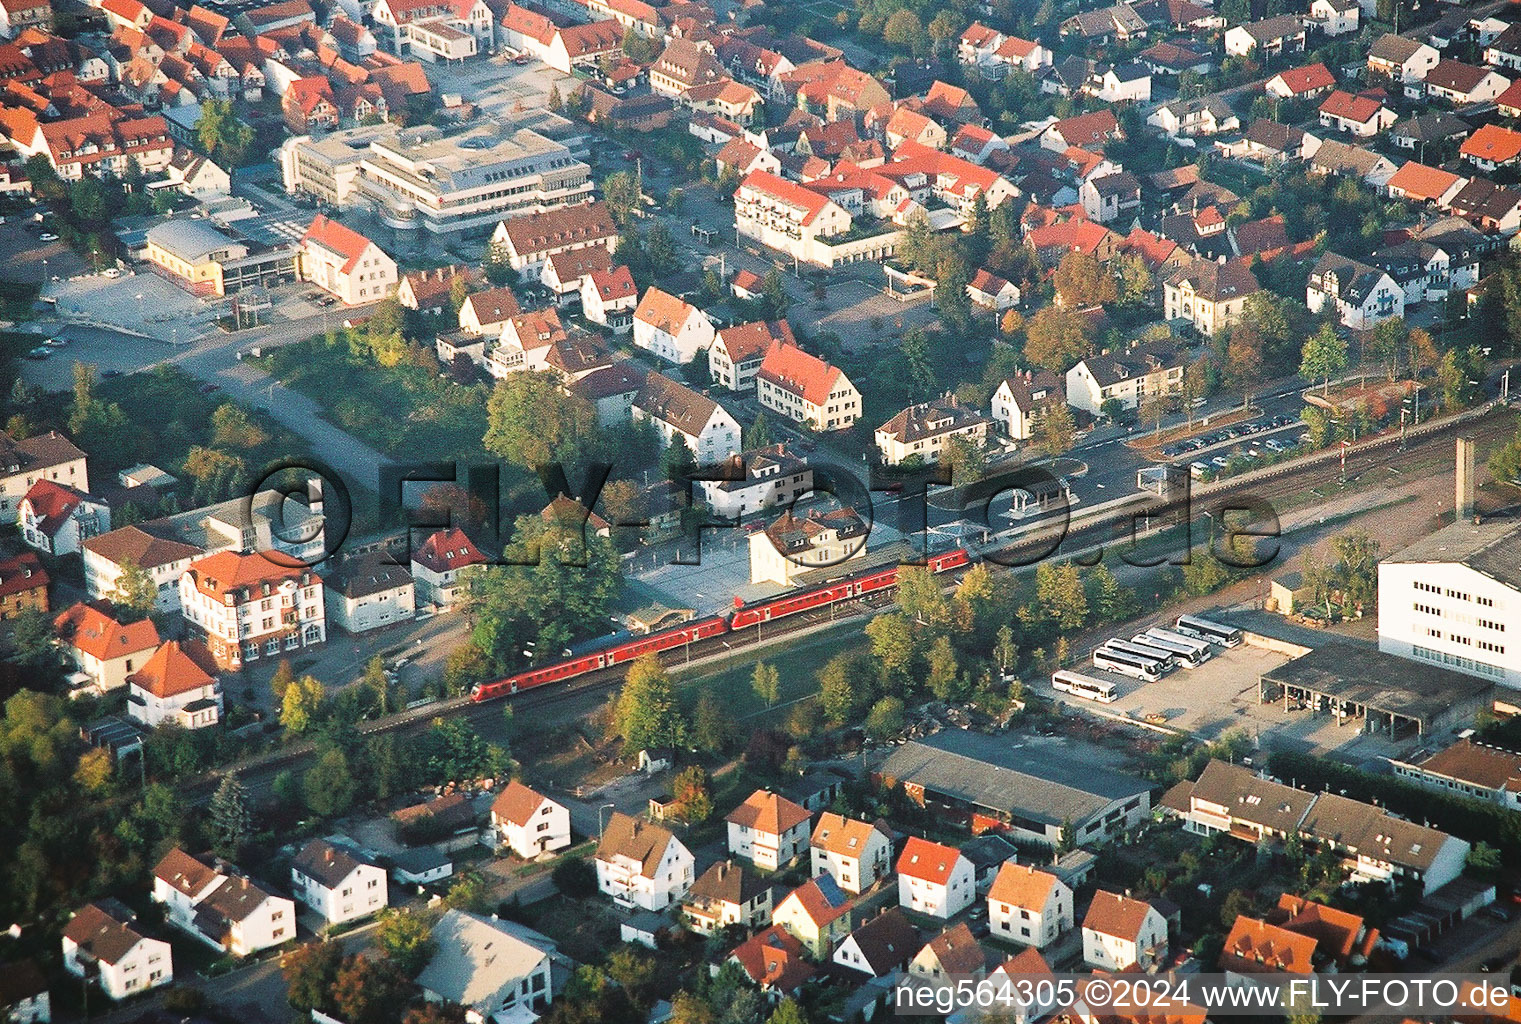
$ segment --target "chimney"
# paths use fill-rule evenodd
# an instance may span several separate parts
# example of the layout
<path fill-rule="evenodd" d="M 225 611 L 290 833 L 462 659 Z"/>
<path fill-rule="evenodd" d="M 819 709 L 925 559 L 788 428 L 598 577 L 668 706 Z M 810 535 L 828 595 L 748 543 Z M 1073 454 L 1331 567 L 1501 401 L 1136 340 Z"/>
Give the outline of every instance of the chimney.
<path fill-rule="evenodd" d="M 1455 522 L 1475 517 L 1475 443 L 1473 437 L 1461 437 L 1456 440 L 1455 492 Z"/>

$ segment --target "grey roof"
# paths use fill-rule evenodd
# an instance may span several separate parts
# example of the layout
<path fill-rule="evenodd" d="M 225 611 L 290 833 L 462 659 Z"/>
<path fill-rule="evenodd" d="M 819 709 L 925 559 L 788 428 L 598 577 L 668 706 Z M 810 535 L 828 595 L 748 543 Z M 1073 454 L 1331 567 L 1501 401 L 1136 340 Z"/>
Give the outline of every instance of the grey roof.
<path fill-rule="evenodd" d="M 357 599 L 405 587 L 413 581 L 408 568 L 386 552 L 374 552 L 342 561 L 334 573 L 325 580 L 325 584 L 334 591 L 350 599 Z"/>
<path fill-rule="evenodd" d="M 1295 16 L 1283 15 L 1241 26 L 1256 41 L 1263 43 L 1300 34 L 1305 31 L 1303 23 Z"/>
<path fill-rule="evenodd" d="M 1360 307 L 1372 293 L 1384 275 L 1384 271 L 1355 259 L 1327 251 L 1319 259 L 1310 274 L 1310 284 L 1322 291 L 1335 294 L 1339 298 Z"/>
<path fill-rule="evenodd" d="M 1315 794 L 1262 778 L 1246 767 L 1211 759 L 1191 789 L 1191 795 L 1195 798 L 1226 807 L 1232 816 L 1251 822 L 1278 833 L 1290 834 L 1296 831 L 1314 801 Z"/>
<path fill-rule="evenodd" d="M 1378 860 L 1423 871 L 1430 867 L 1440 849 L 1452 838 L 1444 832 L 1395 817 L 1382 808 L 1327 792 L 1319 795 L 1304 822 L 1303 831 L 1319 840 L 1336 844 Z"/>
<path fill-rule="evenodd" d="M 1382 36 L 1374 42 L 1369 52 L 1370 58 L 1395 64 L 1404 64 L 1424 43 L 1390 33 Z"/>
<path fill-rule="evenodd" d="M 1459 136 L 1467 136 L 1472 130 L 1472 125 L 1460 118 L 1447 112 L 1430 112 L 1402 120 L 1389 129 L 1390 137 L 1407 138 L 1417 142 L 1439 141 Z"/>
<path fill-rule="evenodd" d="M 532 973 L 554 950 L 553 942 L 529 929 L 455 909 L 446 912 L 431 933 L 437 951 L 416 980 L 422 989 L 452 1003 L 473 1007 L 497 995 L 503 988 Z"/>
<path fill-rule="evenodd" d="M 223 233 L 206 220 L 185 218 L 169 220 L 150 229 L 147 233 L 148 241 L 166 250 L 188 263 L 199 263 L 215 252 L 237 248 L 241 251 L 236 255 L 242 255 L 246 250 L 246 246 Z"/>
<path fill-rule="evenodd" d="M 1491 682 L 1441 667 L 1414 662 L 1380 651 L 1336 643 L 1327 643 L 1262 675 L 1262 679 L 1272 683 L 1303 688 L 1377 711 L 1417 720 L 1427 728 L 1431 720 L 1451 710 L 1469 704 L 1494 688 Z"/>
<path fill-rule="evenodd" d="M 1078 828 L 1095 815 L 1103 813 L 1112 802 L 1151 792 L 1151 785 L 1141 779 L 1110 770 L 1096 771 L 1093 765 L 1065 756 L 1046 744 L 1038 750 L 1017 748 L 1008 738 L 950 729 L 906 744 L 894 751 L 881 768 L 882 775 L 898 782 L 910 782 L 940 794 L 1049 825 L 1060 825 L 1069 820 Z"/>
<path fill-rule="evenodd" d="M 419 875 L 452 864 L 452 857 L 438 846 L 422 846 L 405 850 L 392 855 L 392 862 L 395 868 L 408 874 Z"/>
<path fill-rule="evenodd" d="M 1387 563 L 1460 563 L 1511 588 L 1521 589 L 1521 525 L 1512 520 L 1499 519 L 1476 524 L 1468 521 L 1458 522 L 1437 531 L 1382 560 Z"/>
<path fill-rule="evenodd" d="M 365 863 L 351 850 L 323 839 L 315 839 L 306 844 L 292 861 L 292 869 L 330 889 L 340 884 L 361 865 Z"/>

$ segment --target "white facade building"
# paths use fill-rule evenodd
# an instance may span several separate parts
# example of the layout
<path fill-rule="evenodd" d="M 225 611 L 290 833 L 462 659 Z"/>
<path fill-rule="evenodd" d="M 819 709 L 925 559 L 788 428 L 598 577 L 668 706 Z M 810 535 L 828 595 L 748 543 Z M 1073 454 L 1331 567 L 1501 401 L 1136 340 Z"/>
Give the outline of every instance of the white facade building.
<path fill-rule="evenodd" d="M 972 904 L 976 896 L 974 869 L 972 863 L 956 849 L 916 837 L 909 837 L 897 862 L 899 905 L 906 909 L 933 917 L 948 919 Z"/>
<path fill-rule="evenodd" d="M 75 976 L 96 982 L 109 998 L 118 1000 L 171 983 L 173 979 L 172 951 L 168 942 L 148 936 L 136 922 L 135 915 L 116 899 L 105 899 L 87 905 L 75 914 L 64 927 L 62 941 L 63 966 Z"/>
<path fill-rule="evenodd" d="M 154 868 L 153 899 L 165 906 L 169 922 L 199 941 L 241 958 L 296 938 L 296 914 L 294 901 L 270 892 L 237 872 L 227 870 L 220 862 L 213 866 L 175 847 Z"/>
<path fill-rule="evenodd" d="M 385 870 L 362 860 L 349 850 L 323 839 L 309 841 L 291 863 L 291 885 L 297 899 L 317 912 L 329 927 L 375 914 L 388 905 L 388 885 Z"/>
<path fill-rule="evenodd" d="M 492 823 L 504 843 L 518 856 L 530 860 L 542 854 L 567 847 L 571 842 L 571 823 L 568 809 L 513 779 L 493 801 L 491 812 Z"/>
<path fill-rule="evenodd" d="M 810 843 L 811 875 L 830 874 L 842 890 L 855 894 L 867 889 L 892 871 L 892 840 L 884 831 L 871 823 L 847 818 L 831 812 L 824 812 L 814 829 Z"/>
<path fill-rule="evenodd" d="M 1074 926 L 1074 897 L 1071 889 L 1055 875 L 1026 865 L 1006 861 L 1000 868 L 987 895 L 989 925 L 993 936 L 1040 948 L 1048 946 Z"/>
<path fill-rule="evenodd" d="M 599 889 L 621 905 L 655 911 L 662 910 L 679 900 L 693 884 L 695 861 L 690 851 L 668 830 L 615 811 L 609 817 L 595 856 L 595 862 Z"/>

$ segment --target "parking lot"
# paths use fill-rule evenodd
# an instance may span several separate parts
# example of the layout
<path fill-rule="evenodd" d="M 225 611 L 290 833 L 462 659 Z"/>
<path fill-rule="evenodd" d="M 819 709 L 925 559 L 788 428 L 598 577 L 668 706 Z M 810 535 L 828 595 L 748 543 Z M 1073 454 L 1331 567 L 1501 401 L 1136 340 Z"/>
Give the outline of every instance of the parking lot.
<path fill-rule="evenodd" d="M 5 223 L 0 224 L 0 259 L 4 259 L 7 279 L 26 284 L 40 284 L 55 275 L 63 279 L 85 272 L 88 268 L 85 261 L 60 241 L 42 241 L 41 236 L 47 233 L 45 226 L 26 216 L 16 214 L 5 217 Z"/>
<path fill-rule="evenodd" d="M 1087 656 L 1067 668 L 1115 684 L 1120 696 L 1111 704 L 1097 704 L 1052 690 L 1049 678 L 1037 681 L 1036 687 L 1043 695 L 1075 707 L 1163 726 L 1212 741 L 1231 729 L 1243 729 L 1262 746 L 1322 753 L 1354 754 L 1359 761 L 1394 753 L 1409 744 L 1391 743 L 1386 736 L 1363 733 L 1361 719 L 1349 719 L 1338 725 L 1333 717 L 1286 711 L 1281 704 L 1258 704 L 1258 677 L 1290 661 L 1288 654 L 1246 643 L 1233 649 L 1212 648 L 1212 658 L 1196 668 L 1181 667 L 1157 681 L 1148 683 L 1094 668 Z"/>

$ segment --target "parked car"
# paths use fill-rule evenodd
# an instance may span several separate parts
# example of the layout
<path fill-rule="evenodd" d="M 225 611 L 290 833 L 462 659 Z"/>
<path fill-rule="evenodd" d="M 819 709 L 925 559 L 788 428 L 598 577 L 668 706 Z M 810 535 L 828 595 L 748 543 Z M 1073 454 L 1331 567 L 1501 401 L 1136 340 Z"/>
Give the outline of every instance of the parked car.
<path fill-rule="evenodd" d="M 1503 907 L 1497 904 L 1493 904 L 1485 909 L 1485 913 L 1497 920 L 1503 922 L 1510 922 L 1512 918 L 1511 913 Z"/>
<path fill-rule="evenodd" d="M 1190 476 L 1194 479 L 1200 479 L 1212 469 L 1208 464 L 1202 461 L 1195 461 L 1189 466 Z"/>
<path fill-rule="evenodd" d="M 58 240 L 59 236 L 50 232 L 44 232 L 38 236 L 41 242 L 53 242 Z"/>
<path fill-rule="evenodd" d="M 52 354 L 52 350 L 44 346 L 39 346 L 27 351 L 26 358 L 34 360 L 44 360 L 50 358 Z"/>
<path fill-rule="evenodd" d="M 1220 469 L 1224 469 L 1228 467 L 1229 461 L 1225 456 L 1215 456 L 1209 461 L 1212 465 Z"/>
<path fill-rule="evenodd" d="M 115 369 L 107 369 L 101 373 L 102 378 L 108 379 L 115 378 L 122 376 L 122 371 Z"/>
<path fill-rule="evenodd" d="M 120 269 L 113 267 L 102 270 L 102 276 L 111 279 L 115 279 L 120 277 L 122 273 Z"/>
<path fill-rule="evenodd" d="M 204 383 L 199 388 L 199 392 L 204 395 L 207 395 L 215 393 L 221 390 L 219 385 L 212 383 Z"/>
<path fill-rule="evenodd" d="M 1288 445 L 1276 439 L 1270 438 L 1263 443 L 1267 449 L 1276 453 L 1281 453 L 1290 449 Z"/>
<path fill-rule="evenodd" d="M 1286 426 L 1294 422 L 1293 418 L 1283 414 L 1272 416 L 1271 423 L 1275 426 Z"/>
<path fill-rule="evenodd" d="M 54 337 L 48 339 L 45 343 L 46 346 L 57 348 L 65 347 L 70 344 L 69 339 L 62 337 Z"/>

